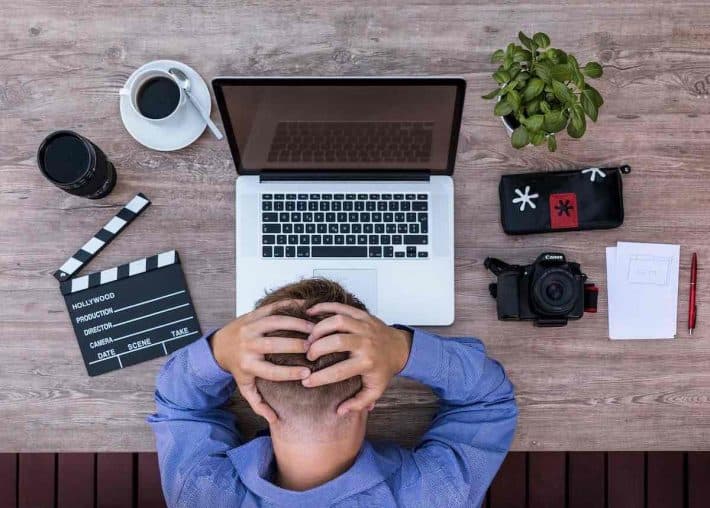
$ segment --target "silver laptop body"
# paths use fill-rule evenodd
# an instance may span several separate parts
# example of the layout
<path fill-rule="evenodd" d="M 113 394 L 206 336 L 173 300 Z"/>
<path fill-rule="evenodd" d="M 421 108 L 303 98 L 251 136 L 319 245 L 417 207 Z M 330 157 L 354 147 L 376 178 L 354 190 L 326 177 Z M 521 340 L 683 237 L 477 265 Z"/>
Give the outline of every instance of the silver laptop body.
<path fill-rule="evenodd" d="M 248 312 L 267 291 L 303 278 L 322 276 L 339 282 L 361 299 L 370 311 L 386 322 L 419 325 L 448 325 L 454 321 L 454 237 L 453 174 L 465 87 L 464 79 L 447 77 L 395 78 L 214 78 L 213 86 L 237 170 L 236 193 L 236 314 Z"/>

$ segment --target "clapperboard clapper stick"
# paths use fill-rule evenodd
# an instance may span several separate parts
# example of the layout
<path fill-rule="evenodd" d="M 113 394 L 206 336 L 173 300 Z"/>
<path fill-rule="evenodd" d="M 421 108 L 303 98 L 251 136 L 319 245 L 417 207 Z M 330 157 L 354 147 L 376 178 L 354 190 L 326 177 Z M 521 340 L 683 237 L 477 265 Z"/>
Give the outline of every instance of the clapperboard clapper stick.
<path fill-rule="evenodd" d="M 187 286 L 177 251 L 172 250 L 88 275 L 70 278 L 82 268 L 107 244 L 151 203 L 144 195 L 138 194 L 88 242 L 54 274 L 60 281 L 60 286 L 88 373 L 93 376 L 166 355 L 192 342 L 202 335 Z"/>

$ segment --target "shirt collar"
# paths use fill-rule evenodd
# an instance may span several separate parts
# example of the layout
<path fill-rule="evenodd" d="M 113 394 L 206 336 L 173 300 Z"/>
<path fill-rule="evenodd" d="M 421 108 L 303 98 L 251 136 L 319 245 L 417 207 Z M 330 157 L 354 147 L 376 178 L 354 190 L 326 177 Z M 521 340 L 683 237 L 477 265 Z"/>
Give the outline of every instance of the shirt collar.
<path fill-rule="evenodd" d="M 386 479 L 394 468 L 394 464 L 389 461 L 382 462 L 377 460 L 377 455 L 371 444 L 365 441 L 354 463 L 346 472 L 322 485 L 306 491 L 293 491 L 281 488 L 267 479 L 273 470 L 274 458 L 271 437 L 265 436 L 256 438 L 245 444 L 227 452 L 243 483 L 249 490 L 259 497 L 274 503 L 292 506 L 320 506 L 324 500 L 333 503 L 357 493 L 367 490 Z"/>

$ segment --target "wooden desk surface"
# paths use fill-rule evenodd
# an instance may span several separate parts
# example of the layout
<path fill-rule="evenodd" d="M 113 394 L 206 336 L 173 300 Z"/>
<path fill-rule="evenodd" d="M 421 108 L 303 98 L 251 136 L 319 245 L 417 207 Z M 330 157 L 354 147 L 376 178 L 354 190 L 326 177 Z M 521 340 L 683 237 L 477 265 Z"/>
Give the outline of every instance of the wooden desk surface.
<path fill-rule="evenodd" d="M 220 326 L 234 314 L 234 167 L 226 144 L 205 133 L 194 145 L 174 153 L 156 153 L 136 143 L 123 128 L 118 111 L 118 89 L 134 69 L 150 59 L 173 58 L 195 67 L 206 80 L 218 75 L 336 75 L 453 74 L 466 76 L 468 88 L 456 170 L 456 324 L 438 333 L 479 335 L 506 368 L 516 387 L 521 414 L 514 450 L 710 449 L 710 338 L 708 334 L 710 286 L 703 269 L 710 260 L 710 129 L 708 125 L 710 78 L 710 4 L 699 2 L 598 2 L 575 0 L 565 7 L 529 2 L 463 2 L 447 5 L 393 1 L 334 4 L 330 2 L 215 2 L 210 7 L 186 0 L 148 8 L 136 0 L 86 7 L 81 0 L 5 2 L 0 28 L 0 451 L 151 450 L 155 444 L 144 419 L 153 409 L 154 379 L 163 359 L 93 378 L 87 376 L 52 272 L 136 192 L 143 191 L 154 204 L 89 266 L 92 272 L 172 248 L 179 249 L 203 328 Z M 607 339 L 606 291 L 600 294 L 600 311 L 562 329 L 535 329 L 528 323 L 499 323 L 487 287 L 491 279 L 481 262 L 489 254 L 524 264 L 546 249 L 561 250 L 580 263 L 593 280 L 605 286 L 604 247 L 619 240 L 681 243 L 679 338 L 673 341 L 613 342 Z M 519 30 L 549 32 L 554 45 L 575 53 L 581 62 L 598 58 L 606 71 L 598 86 L 607 103 L 582 141 L 561 140 L 556 155 L 541 149 L 514 150 L 482 94 L 491 89 L 489 54 L 514 38 Z M 556 169 L 629 162 L 635 171 L 625 179 L 626 224 L 608 232 L 567 233 L 517 238 L 504 235 L 498 221 L 497 183 L 502 174 L 543 168 Z M 95 141 L 116 165 L 120 181 L 110 197 L 97 202 L 71 196 L 46 183 L 35 166 L 35 150 L 46 133 L 59 128 L 72 128 Z M 427 426 L 435 401 L 427 389 L 397 380 L 372 415 L 371 436 L 409 443 Z M 700 256 L 699 327 L 693 339 L 686 335 L 688 273 L 692 250 Z M 234 407 L 251 432 L 257 422 L 238 400 Z"/>

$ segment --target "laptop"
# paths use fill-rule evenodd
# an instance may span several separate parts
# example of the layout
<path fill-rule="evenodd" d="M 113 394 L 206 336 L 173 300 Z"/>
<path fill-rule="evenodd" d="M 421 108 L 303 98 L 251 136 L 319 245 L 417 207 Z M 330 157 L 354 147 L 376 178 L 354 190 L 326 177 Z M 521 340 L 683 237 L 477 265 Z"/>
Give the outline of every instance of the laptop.
<path fill-rule="evenodd" d="M 217 77 L 212 83 L 238 176 L 236 180 L 236 315 L 249 312 L 267 291 L 304 278 L 324 277 L 338 282 L 362 300 L 370 312 L 386 322 L 419 325 L 450 325 L 454 319 L 454 199 L 452 173 L 454 168 L 465 89 L 464 79 L 448 77 L 350 77 L 324 78 L 252 77 Z"/>

